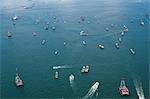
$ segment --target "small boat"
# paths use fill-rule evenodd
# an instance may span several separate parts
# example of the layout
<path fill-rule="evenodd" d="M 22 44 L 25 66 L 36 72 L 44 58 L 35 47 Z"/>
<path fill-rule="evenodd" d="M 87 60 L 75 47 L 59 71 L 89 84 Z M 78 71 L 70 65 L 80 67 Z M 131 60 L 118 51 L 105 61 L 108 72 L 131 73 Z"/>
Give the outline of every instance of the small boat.
<path fill-rule="evenodd" d="M 109 31 L 109 28 L 105 28 L 106 31 Z"/>
<path fill-rule="evenodd" d="M 115 45 L 118 50 L 119 48 L 119 43 L 116 42 Z"/>
<path fill-rule="evenodd" d="M 63 44 L 65 47 L 66 43 L 66 42 L 64 42 Z"/>
<path fill-rule="evenodd" d="M 124 32 L 128 32 L 129 31 L 128 28 L 127 28 L 122 31 Z"/>
<path fill-rule="evenodd" d="M 33 36 L 36 36 L 37 35 L 36 32 L 33 32 Z"/>
<path fill-rule="evenodd" d="M 104 49 L 104 46 L 100 44 L 97 46 L 102 49 Z"/>
<path fill-rule="evenodd" d="M 46 42 L 46 40 L 42 40 L 42 44 L 43 46 Z"/>
<path fill-rule="evenodd" d="M 125 83 L 125 80 L 121 80 L 119 90 L 120 95 L 122 96 L 129 95 L 129 89 L 127 87 Z"/>
<path fill-rule="evenodd" d="M 70 80 L 74 80 L 74 78 L 75 78 L 73 74 L 72 73 L 69 77 Z"/>
<path fill-rule="evenodd" d="M 54 26 L 52 26 L 52 30 L 56 30 L 56 27 Z"/>
<path fill-rule="evenodd" d="M 15 79 L 15 83 L 17 87 L 22 86 L 23 86 L 23 80 L 21 79 L 17 70 L 17 67 L 16 70 L 16 74 Z"/>
<path fill-rule="evenodd" d="M 84 18 L 86 17 L 82 16 L 80 17 L 81 21 L 84 21 L 86 19 Z"/>
<path fill-rule="evenodd" d="M 128 29 L 127 28 L 124 24 L 123 27 L 124 29 Z"/>
<path fill-rule="evenodd" d="M 11 33 L 8 31 L 7 34 L 8 37 L 12 37 Z"/>
<path fill-rule="evenodd" d="M 132 49 L 130 49 L 131 54 L 133 54 L 134 56 L 135 53 L 136 52 Z"/>
<path fill-rule="evenodd" d="M 46 30 L 48 30 L 48 25 L 47 25 L 43 28 Z"/>
<path fill-rule="evenodd" d="M 125 34 L 123 30 L 121 33 L 121 36 L 125 36 L 123 35 Z"/>
<path fill-rule="evenodd" d="M 58 73 L 56 70 L 55 75 L 55 79 L 58 79 L 59 74 Z"/>
<path fill-rule="evenodd" d="M 87 65 L 88 66 L 83 66 L 81 70 L 81 73 L 88 73 L 89 71 L 89 66 Z"/>
<path fill-rule="evenodd" d="M 86 45 L 86 42 L 84 41 L 81 42 L 83 43 L 81 44 Z"/>
<path fill-rule="evenodd" d="M 87 36 L 88 35 L 85 31 L 81 30 L 83 31 L 80 31 L 80 36 Z"/>
<path fill-rule="evenodd" d="M 16 15 L 12 17 L 12 19 L 13 21 L 18 20 L 19 17 Z"/>
<path fill-rule="evenodd" d="M 58 53 L 58 51 L 55 51 L 54 54 L 57 55 Z"/>
<path fill-rule="evenodd" d="M 120 36 L 119 39 L 118 39 L 120 43 L 122 42 L 122 38 Z"/>
<path fill-rule="evenodd" d="M 143 25 L 145 24 L 142 20 L 140 24 Z"/>

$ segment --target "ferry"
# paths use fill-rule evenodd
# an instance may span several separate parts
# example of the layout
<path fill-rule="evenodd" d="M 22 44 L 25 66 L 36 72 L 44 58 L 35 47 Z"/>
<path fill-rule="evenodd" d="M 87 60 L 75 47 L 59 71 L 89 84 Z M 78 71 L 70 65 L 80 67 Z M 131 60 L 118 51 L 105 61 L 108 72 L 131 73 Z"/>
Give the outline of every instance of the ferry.
<path fill-rule="evenodd" d="M 7 32 L 7 36 L 9 37 L 13 37 L 12 36 L 10 32 Z"/>
<path fill-rule="evenodd" d="M 88 34 L 84 31 L 80 31 L 80 36 L 87 36 Z"/>
<path fill-rule="evenodd" d="M 104 49 L 104 46 L 100 44 L 97 46 L 102 49 Z"/>
<path fill-rule="evenodd" d="M 125 83 L 125 80 L 121 80 L 119 90 L 120 95 L 122 96 L 129 95 L 129 89 L 127 87 Z"/>
<path fill-rule="evenodd" d="M 115 43 L 116 48 L 119 49 L 119 43 Z"/>
<path fill-rule="evenodd" d="M 55 79 L 58 79 L 58 75 L 59 77 L 57 70 L 55 73 Z"/>
<path fill-rule="evenodd" d="M 17 71 L 17 67 L 16 69 L 16 74 L 15 79 L 15 83 L 17 87 L 22 86 L 23 86 L 23 81 L 20 77 L 18 72 Z"/>
<path fill-rule="evenodd" d="M 136 52 L 132 49 L 130 49 L 131 54 L 133 54 L 134 56 L 135 53 Z"/>
<path fill-rule="evenodd" d="M 46 40 L 42 40 L 42 44 L 43 46 L 46 42 Z"/>
<path fill-rule="evenodd" d="M 83 66 L 81 70 L 81 73 L 88 73 L 89 71 L 89 66 L 87 65 L 88 66 Z"/>

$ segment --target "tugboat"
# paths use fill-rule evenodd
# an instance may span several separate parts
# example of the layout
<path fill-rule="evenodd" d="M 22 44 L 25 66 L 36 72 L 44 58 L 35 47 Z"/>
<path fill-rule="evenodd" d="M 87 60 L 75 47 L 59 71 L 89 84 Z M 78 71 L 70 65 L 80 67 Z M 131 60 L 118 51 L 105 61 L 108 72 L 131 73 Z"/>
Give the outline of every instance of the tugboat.
<path fill-rule="evenodd" d="M 12 36 L 10 32 L 7 32 L 7 36 L 9 37 L 13 37 Z"/>
<path fill-rule="evenodd" d="M 133 54 L 134 56 L 135 53 L 136 52 L 132 49 L 130 49 L 131 54 Z"/>
<path fill-rule="evenodd" d="M 88 66 L 83 66 L 81 70 L 81 73 L 88 73 L 89 71 L 89 66 L 87 65 Z"/>
<path fill-rule="evenodd" d="M 58 79 L 59 74 L 58 73 L 56 70 L 55 75 L 55 79 Z"/>
<path fill-rule="evenodd" d="M 104 49 L 104 46 L 100 44 L 97 46 L 102 49 Z"/>
<path fill-rule="evenodd" d="M 22 86 L 23 86 L 23 80 L 21 79 L 17 70 L 17 67 L 16 70 L 16 74 L 15 79 L 15 83 L 17 87 Z"/>
<path fill-rule="evenodd" d="M 42 44 L 43 46 L 46 42 L 46 40 L 42 40 Z"/>
<path fill-rule="evenodd" d="M 119 48 L 119 43 L 116 42 L 115 45 L 118 50 Z"/>
<path fill-rule="evenodd" d="M 88 34 L 84 31 L 80 31 L 80 36 L 87 36 Z"/>
<path fill-rule="evenodd" d="M 129 95 L 129 90 L 125 84 L 125 80 L 121 80 L 119 90 L 120 95 L 122 96 Z"/>

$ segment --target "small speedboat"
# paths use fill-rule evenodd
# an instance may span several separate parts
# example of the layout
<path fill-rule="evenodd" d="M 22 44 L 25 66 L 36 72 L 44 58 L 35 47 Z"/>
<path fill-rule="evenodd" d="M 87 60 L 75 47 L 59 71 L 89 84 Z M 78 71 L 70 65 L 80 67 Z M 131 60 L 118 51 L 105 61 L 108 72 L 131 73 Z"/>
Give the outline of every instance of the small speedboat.
<path fill-rule="evenodd" d="M 97 46 L 102 49 L 104 49 L 104 46 L 100 44 Z"/>
<path fill-rule="evenodd" d="M 52 26 L 52 30 L 56 30 L 56 27 L 54 26 Z"/>
<path fill-rule="evenodd" d="M 43 28 L 46 30 L 48 30 L 48 25 L 47 25 Z"/>
<path fill-rule="evenodd" d="M 18 20 L 19 17 L 16 15 L 12 17 L 12 19 L 13 21 Z"/>
<path fill-rule="evenodd" d="M 145 24 L 142 20 L 140 24 L 143 25 Z"/>
<path fill-rule="evenodd" d="M 119 49 L 119 43 L 116 42 L 115 45 L 116 48 Z"/>
<path fill-rule="evenodd" d="M 17 87 L 22 86 L 23 86 L 23 81 L 20 77 L 18 72 L 16 68 L 16 70 L 15 83 Z"/>
<path fill-rule="evenodd" d="M 122 42 L 122 38 L 120 36 L 119 39 L 118 39 L 120 43 Z"/>
<path fill-rule="evenodd" d="M 88 35 L 85 31 L 81 30 L 83 31 L 80 31 L 80 36 L 87 36 Z"/>
<path fill-rule="evenodd" d="M 129 89 L 127 87 L 125 83 L 125 80 L 121 80 L 119 90 L 120 95 L 122 96 L 129 95 Z"/>
<path fill-rule="evenodd" d="M 58 51 L 55 51 L 54 54 L 57 55 L 58 53 Z"/>
<path fill-rule="evenodd" d="M 11 33 L 8 31 L 7 34 L 8 37 L 12 37 Z"/>
<path fill-rule="evenodd" d="M 87 65 L 88 66 L 83 66 L 81 70 L 81 73 L 88 73 L 89 71 L 89 66 Z"/>
<path fill-rule="evenodd" d="M 125 34 L 123 30 L 121 33 L 121 36 L 125 36 L 123 35 Z"/>
<path fill-rule="evenodd" d="M 134 56 L 135 53 L 136 52 L 132 49 L 130 49 L 131 54 L 133 54 Z"/>
<path fill-rule="evenodd" d="M 43 46 L 46 42 L 46 40 L 42 40 L 42 44 Z"/>
<path fill-rule="evenodd" d="M 75 78 L 73 74 L 72 73 L 69 77 L 70 80 L 74 80 L 74 78 Z"/>
<path fill-rule="evenodd" d="M 81 44 L 86 45 L 86 42 L 84 41 L 81 42 L 83 43 Z"/>
<path fill-rule="evenodd" d="M 55 73 L 55 79 L 58 79 L 59 75 L 57 71 Z"/>

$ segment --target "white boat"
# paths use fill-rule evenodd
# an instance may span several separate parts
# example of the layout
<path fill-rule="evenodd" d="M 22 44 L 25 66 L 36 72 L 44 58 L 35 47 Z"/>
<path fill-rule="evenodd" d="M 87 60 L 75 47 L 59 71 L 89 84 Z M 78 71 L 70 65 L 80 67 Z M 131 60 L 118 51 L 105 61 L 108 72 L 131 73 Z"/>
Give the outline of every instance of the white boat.
<path fill-rule="evenodd" d="M 56 30 L 56 27 L 54 26 L 52 26 L 52 30 Z"/>
<path fill-rule="evenodd" d="M 121 36 L 125 36 L 123 35 L 125 34 L 123 30 L 121 33 Z"/>
<path fill-rule="evenodd" d="M 72 73 L 69 77 L 70 80 L 74 80 L 74 78 L 75 78 L 73 74 Z"/>
<path fill-rule="evenodd" d="M 43 46 L 46 42 L 46 40 L 42 40 L 42 44 Z"/>
<path fill-rule="evenodd" d="M 140 24 L 143 25 L 145 24 L 142 20 Z"/>
<path fill-rule="evenodd" d="M 58 53 L 58 51 L 55 51 L 54 54 L 57 55 Z"/>
<path fill-rule="evenodd" d="M 131 54 L 135 54 L 135 51 L 132 49 L 130 49 Z"/>
<path fill-rule="evenodd" d="M 84 31 L 80 31 L 80 36 L 87 36 L 88 34 Z"/>
<path fill-rule="evenodd" d="M 88 73 L 89 71 L 89 66 L 87 65 L 88 66 L 83 66 L 81 70 L 82 73 Z"/>
<path fill-rule="evenodd" d="M 100 44 L 97 46 L 102 49 L 104 49 L 104 46 Z"/>
<path fill-rule="evenodd" d="M 66 43 L 66 42 L 63 43 L 65 47 Z"/>
<path fill-rule="evenodd" d="M 23 81 L 20 77 L 18 72 L 16 68 L 16 70 L 15 83 L 17 87 L 22 86 L 23 86 Z"/>
<path fill-rule="evenodd" d="M 7 34 L 8 37 L 12 37 L 11 33 L 8 31 Z"/>
<path fill-rule="evenodd" d="M 120 38 L 118 39 L 120 43 L 122 42 L 122 38 L 118 37 Z"/>
<path fill-rule="evenodd" d="M 116 42 L 115 45 L 118 50 L 119 48 L 119 43 Z"/>
<path fill-rule="evenodd" d="M 59 75 L 57 71 L 55 73 L 55 79 L 58 79 Z"/>
<path fill-rule="evenodd" d="M 18 20 L 19 17 L 16 15 L 12 17 L 12 19 L 13 21 Z"/>
<path fill-rule="evenodd" d="M 121 80 L 119 90 L 120 95 L 124 96 L 125 95 L 129 95 L 129 90 L 126 85 L 125 82 L 125 80 Z"/>
<path fill-rule="evenodd" d="M 81 42 L 83 43 L 81 44 L 86 45 L 86 42 L 84 41 Z"/>
<path fill-rule="evenodd" d="M 123 28 L 126 29 L 127 29 L 126 25 L 123 25 Z"/>

